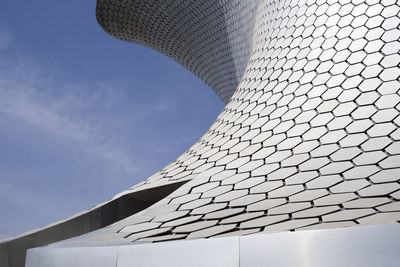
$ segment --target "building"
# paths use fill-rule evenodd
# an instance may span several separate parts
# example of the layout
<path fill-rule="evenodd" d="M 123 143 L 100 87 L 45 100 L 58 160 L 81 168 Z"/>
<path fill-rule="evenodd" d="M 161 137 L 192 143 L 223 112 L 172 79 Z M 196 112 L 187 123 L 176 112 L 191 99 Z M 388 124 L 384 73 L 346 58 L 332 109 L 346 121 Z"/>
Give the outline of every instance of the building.
<path fill-rule="evenodd" d="M 145 266 L 162 262 L 166 265 L 180 265 L 179 258 L 205 265 L 228 266 L 253 266 L 267 260 L 281 267 L 300 262 L 305 266 L 351 264 L 399 266 L 400 260 L 395 248 L 399 245 L 400 229 L 398 225 L 389 225 L 400 221 L 400 40 L 400 4 L 393 0 L 289 0 L 285 1 L 239 0 L 165 0 L 98 0 L 96 14 L 98 22 L 105 31 L 119 39 L 148 46 L 174 59 L 207 83 L 227 105 L 206 134 L 179 158 L 146 180 L 92 209 L 74 217 L 3 244 L 0 252 L 8 266 L 23 266 L 23 259 L 16 256 L 27 248 L 53 243 L 46 247 L 29 250 L 27 266 L 86 266 L 89 261 L 98 260 L 97 266 Z M 283 246 L 287 248 L 283 255 L 276 255 Z M 157 244 L 138 245 L 144 242 L 161 242 Z M 169 241 L 198 238 L 194 241 Z M 78 237 L 54 243 L 73 236 Z"/>

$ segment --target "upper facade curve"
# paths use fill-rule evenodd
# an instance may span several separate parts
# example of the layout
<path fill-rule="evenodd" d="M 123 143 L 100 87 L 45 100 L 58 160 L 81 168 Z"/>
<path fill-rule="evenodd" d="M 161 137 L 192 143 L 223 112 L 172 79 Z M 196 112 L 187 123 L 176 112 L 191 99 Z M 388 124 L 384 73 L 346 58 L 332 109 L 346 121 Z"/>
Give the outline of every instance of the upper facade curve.
<path fill-rule="evenodd" d="M 105 31 L 119 39 L 140 44 L 149 47 L 162 53 L 179 63 L 201 79 L 214 90 L 221 100 L 227 103 L 235 90 L 244 73 L 252 48 L 254 17 L 258 1 L 254 0 L 239 1 L 213 0 L 198 1 L 192 0 L 170 0 L 164 1 L 150 0 L 124 1 L 102 0 L 97 2 L 96 15 L 98 22 Z"/>

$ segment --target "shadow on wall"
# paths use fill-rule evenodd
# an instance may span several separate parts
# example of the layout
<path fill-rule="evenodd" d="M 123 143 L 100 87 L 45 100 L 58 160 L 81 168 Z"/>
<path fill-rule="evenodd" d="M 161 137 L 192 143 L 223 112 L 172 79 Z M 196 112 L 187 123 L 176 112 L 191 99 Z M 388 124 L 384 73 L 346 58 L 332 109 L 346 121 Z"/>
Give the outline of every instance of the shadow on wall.
<path fill-rule="evenodd" d="M 55 242 L 63 240 L 84 234 L 104 227 L 130 216 L 147 208 L 170 194 L 186 182 L 186 181 L 140 191 L 125 195 L 104 204 L 83 214 L 32 233 L 27 234 L 17 238 L 0 244 L 0 267 L 24 267 L 27 249 L 46 245 Z"/>

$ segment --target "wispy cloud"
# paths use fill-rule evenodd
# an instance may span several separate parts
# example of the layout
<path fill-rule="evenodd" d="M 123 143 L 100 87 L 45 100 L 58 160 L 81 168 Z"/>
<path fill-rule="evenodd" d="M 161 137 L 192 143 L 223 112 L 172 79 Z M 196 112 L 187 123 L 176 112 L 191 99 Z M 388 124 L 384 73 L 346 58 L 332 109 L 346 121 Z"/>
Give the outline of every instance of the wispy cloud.
<path fill-rule="evenodd" d="M 123 93 L 116 85 L 100 83 L 93 84 L 74 83 L 55 84 L 52 79 L 45 76 L 38 65 L 28 60 L 9 61 L 0 59 L 0 112 L 10 115 L 36 126 L 47 132 L 56 136 L 81 143 L 97 157 L 100 157 L 129 173 L 133 173 L 137 170 L 132 162 L 130 156 L 121 149 L 121 141 L 113 133 L 123 126 L 114 120 L 107 120 L 103 113 L 110 113 L 110 109 L 117 106 L 123 98 Z"/>
<path fill-rule="evenodd" d="M 156 95 L 151 99 L 141 100 L 127 95 L 128 89 L 121 85 L 99 80 L 94 82 L 59 79 L 53 70 L 45 69 L 34 58 L 25 56 L 8 56 L 6 48 L 12 44 L 11 32 L 0 25 L 0 112 L 19 119 L 57 137 L 78 142 L 95 157 L 100 158 L 116 168 L 130 174 L 139 174 L 143 180 L 143 172 L 138 170 L 144 166 L 136 166 L 146 160 L 139 156 L 147 150 L 156 150 L 158 154 L 169 153 L 192 139 L 184 133 L 177 132 L 175 137 L 171 136 L 170 140 L 165 140 L 167 136 L 173 134 L 170 130 L 161 132 L 156 122 L 163 123 L 162 118 L 165 114 L 178 117 L 182 116 L 181 110 L 177 108 L 178 100 L 173 98 L 167 93 Z M 163 135 L 164 140 L 158 140 L 159 135 Z"/>

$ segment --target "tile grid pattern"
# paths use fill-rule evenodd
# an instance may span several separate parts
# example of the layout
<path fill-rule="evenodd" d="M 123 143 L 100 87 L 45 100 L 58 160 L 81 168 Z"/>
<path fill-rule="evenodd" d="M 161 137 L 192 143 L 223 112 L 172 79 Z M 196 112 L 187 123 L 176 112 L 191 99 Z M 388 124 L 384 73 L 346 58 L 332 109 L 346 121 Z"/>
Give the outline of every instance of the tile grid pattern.
<path fill-rule="evenodd" d="M 153 0 L 121 1 L 99 0 L 97 4 L 96 14 L 98 21 L 105 31 L 122 40 L 141 44 L 152 48 L 168 56 L 184 66 L 199 77 L 215 91 L 225 103 L 228 101 L 243 75 L 251 51 L 253 16 L 257 1 L 234 1 L 224 2 L 209 0 L 198 1 L 194 0 L 162 1 Z"/>
<path fill-rule="evenodd" d="M 117 38 L 146 45 L 168 55 L 204 80 L 227 104 L 207 133 L 192 147 L 175 161 L 131 190 L 158 186 L 175 181 L 190 180 L 185 185 L 150 208 L 104 229 L 109 240 L 111 236 L 131 242 L 146 241 L 154 242 L 170 240 L 253 234 L 259 232 L 292 231 L 399 222 L 400 218 L 400 54 L 400 2 L 393 0 L 354 0 L 218 1 L 126 1 L 98 0 L 97 17 L 102 27 Z"/>

